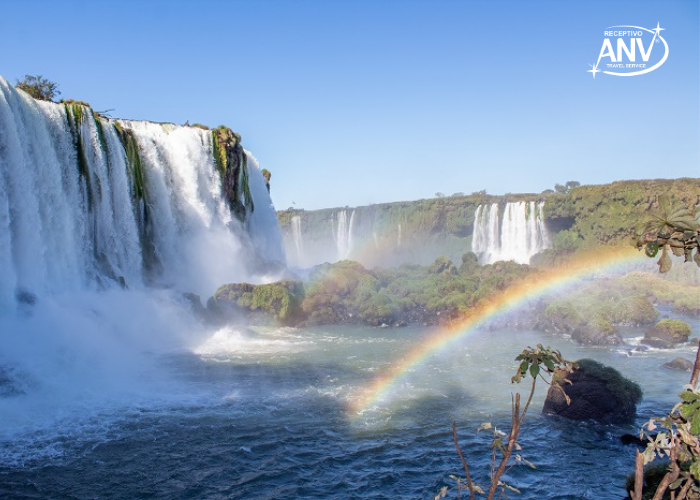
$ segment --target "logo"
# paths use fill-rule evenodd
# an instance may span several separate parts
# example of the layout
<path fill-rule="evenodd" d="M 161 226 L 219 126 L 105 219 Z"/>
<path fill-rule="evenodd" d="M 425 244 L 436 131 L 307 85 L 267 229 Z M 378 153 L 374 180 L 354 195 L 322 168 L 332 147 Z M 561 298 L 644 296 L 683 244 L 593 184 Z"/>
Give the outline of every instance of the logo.
<path fill-rule="evenodd" d="M 589 64 L 592 69 L 587 71 L 595 77 L 597 72 L 614 76 L 636 76 L 646 74 L 659 68 L 668 59 L 669 49 L 667 42 L 659 33 L 664 30 L 657 22 L 657 27 L 651 30 L 636 26 L 611 26 L 604 31 L 604 40 L 597 61 L 595 65 Z M 662 55 L 660 48 L 662 42 L 664 50 Z"/>

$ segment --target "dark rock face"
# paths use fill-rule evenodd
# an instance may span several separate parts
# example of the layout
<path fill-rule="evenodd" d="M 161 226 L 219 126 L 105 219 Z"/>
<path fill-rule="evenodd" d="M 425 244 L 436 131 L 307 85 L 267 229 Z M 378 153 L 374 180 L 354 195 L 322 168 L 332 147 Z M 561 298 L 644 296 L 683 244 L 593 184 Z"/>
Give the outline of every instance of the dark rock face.
<path fill-rule="evenodd" d="M 678 344 L 687 342 L 691 332 L 690 326 L 686 323 L 682 321 L 670 319 L 665 319 L 660 321 L 646 331 L 645 336 L 642 341 L 645 344 L 659 348 L 671 348 Z"/>
<path fill-rule="evenodd" d="M 669 369 L 684 371 L 688 372 L 692 372 L 693 366 L 693 362 L 690 361 L 684 358 L 676 358 L 669 362 L 664 364 L 663 366 Z"/>
<path fill-rule="evenodd" d="M 551 415 L 557 415 L 574 420 L 593 420 L 603 423 L 628 423 L 635 417 L 637 404 L 641 401 L 642 393 L 641 388 L 635 383 L 625 378 L 616 370 L 589 359 L 583 359 L 577 362 L 578 367 L 568 377 L 572 384 L 564 382 L 564 373 L 556 373 L 554 382 L 547 395 L 542 412 Z M 562 389 L 571 400 L 571 404 L 567 405 Z"/>

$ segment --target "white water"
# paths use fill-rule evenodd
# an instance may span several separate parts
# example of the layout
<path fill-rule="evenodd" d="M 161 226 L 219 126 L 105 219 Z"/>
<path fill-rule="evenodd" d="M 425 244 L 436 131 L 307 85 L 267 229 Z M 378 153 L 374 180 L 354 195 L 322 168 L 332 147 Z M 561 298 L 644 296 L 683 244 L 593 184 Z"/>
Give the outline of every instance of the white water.
<path fill-rule="evenodd" d="M 519 263 L 527 264 L 532 256 L 551 246 L 549 235 L 545 225 L 542 211 L 544 202 L 512 202 L 505 205 L 502 215 L 499 216 L 499 205 L 495 203 L 487 207 L 479 205 L 476 210 L 472 243 L 472 250 L 478 257 L 481 264 L 489 264 L 499 261 L 512 260 Z"/>
<path fill-rule="evenodd" d="M 54 420 L 74 414 L 77 420 L 110 406 L 130 405 L 175 396 L 176 390 L 163 378 L 155 360 L 163 353 L 191 350 L 210 334 L 192 315 L 181 292 L 195 292 L 205 300 L 222 284 L 241 281 L 260 282 L 272 279 L 285 260 L 276 214 L 256 159 L 247 151 L 249 187 L 255 209 L 247 213 L 243 223 L 233 216 L 221 191 L 221 183 L 213 156 L 211 131 L 168 124 L 99 118 L 99 124 L 88 109 L 76 132 L 69 127 L 75 117 L 62 104 L 35 101 L 0 78 L 0 313 L 0 435 L 7 437 L 38 429 L 59 429 Z M 114 124 L 132 132 L 138 146 L 146 195 L 139 200 L 130 164 Z M 87 172 L 80 172 L 78 141 L 80 137 Z M 2 398 L 10 392 L 20 396 Z"/>
<path fill-rule="evenodd" d="M 301 220 L 300 216 L 293 216 L 291 219 L 292 230 L 292 234 L 295 246 L 296 254 L 296 262 L 301 263 L 303 259 L 304 251 L 303 241 L 302 237 Z"/>
<path fill-rule="evenodd" d="M 257 161 L 248 154 L 250 192 L 257 208 L 248 215 L 244 227 L 233 217 L 221 192 L 221 184 L 213 159 L 211 133 L 202 129 L 147 122 L 101 119 L 104 143 L 100 139 L 96 121 L 87 110 L 79 131 L 90 176 L 80 176 L 78 166 L 78 153 L 68 123 L 71 118 L 63 105 L 36 101 L 19 92 L 0 77 L 0 263 L 4 271 L 0 283 L 0 308 L 6 311 L 13 308 L 17 290 L 25 290 L 40 296 L 68 290 L 99 289 L 123 279 L 127 286 L 141 288 L 146 277 L 156 283 L 205 294 L 224 282 L 249 278 L 251 259 L 284 263 L 284 255 L 274 210 Z M 114 127 L 117 122 L 124 128 L 132 131 L 138 143 L 143 168 L 148 222 L 144 225 L 144 211 L 140 201 L 132 201 L 134 190 L 124 149 Z M 145 248 L 157 256 L 158 270 L 144 271 Z"/>
<path fill-rule="evenodd" d="M 334 239 L 336 244 L 337 260 L 343 260 L 349 258 L 353 245 L 353 228 L 355 213 L 353 209 L 348 222 L 347 210 L 342 210 L 336 213 L 333 227 Z"/>

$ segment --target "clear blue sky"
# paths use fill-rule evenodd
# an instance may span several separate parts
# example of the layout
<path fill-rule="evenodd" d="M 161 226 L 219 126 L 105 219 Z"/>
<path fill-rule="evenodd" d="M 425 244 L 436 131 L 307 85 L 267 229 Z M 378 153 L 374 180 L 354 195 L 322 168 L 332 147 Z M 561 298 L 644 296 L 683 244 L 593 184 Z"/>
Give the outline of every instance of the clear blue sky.
<path fill-rule="evenodd" d="M 272 194 L 277 207 L 320 208 L 432 197 L 437 192 L 538 192 L 571 179 L 590 185 L 622 179 L 700 177 L 700 2 L 690 1 L 386 1 L 72 1 L 0 0 L 0 74 L 12 82 L 26 74 L 40 74 L 59 83 L 62 97 L 89 101 L 96 110 L 114 109 L 113 117 L 228 125 L 243 135 L 243 142 L 273 174 Z M 656 71 L 635 78 L 586 73 L 600 53 L 605 27 L 630 24 L 653 29 L 659 23 L 669 46 L 669 59 Z"/>

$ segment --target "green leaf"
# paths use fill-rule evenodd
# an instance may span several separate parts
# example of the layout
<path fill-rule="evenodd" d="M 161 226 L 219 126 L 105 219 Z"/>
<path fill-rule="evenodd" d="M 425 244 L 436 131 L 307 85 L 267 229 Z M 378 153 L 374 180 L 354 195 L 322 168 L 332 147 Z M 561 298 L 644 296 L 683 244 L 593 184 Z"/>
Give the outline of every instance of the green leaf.
<path fill-rule="evenodd" d="M 540 368 L 538 364 L 532 364 L 530 367 L 530 374 L 533 378 L 537 378 L 538 374 L 539 374 Z"/>
<path fill-rule="evenodd" d="M 700 394 L 690 391 L 685 391 L 681 393 L 680 392 L 679 397 L 682 399 L 687 402 L 692 402 L 697 400 L 700 399 Z"/>
<path fill-rule="evenodd" d="M 553 360 L 550 358 L 548 357 L 544 359 L 544 362 L 548 370 L 553 372 L 555 368 L 555 366 Z"/>
<path fill-rule="evenodd" d="M 700 412 L 695 412 L 692 417 L 691 424 L 690 432 L 694 435 L 696 435 L 700 434 Z"/>
<path fill-rule="evenodd" d="M 519 369 L 521 374 L 523 375 L 527 372 L 528 364 L 529 366 L 529 361 L 527 360 L 523 360 L 520 365 Z"/>
<path fill-rule="evenodd" d="M 690 464 L 689 471 L 691 475 L 696 479 L 694 480 L 699 480 L 700 478 L 700 461 L 697 459 Z"/>

